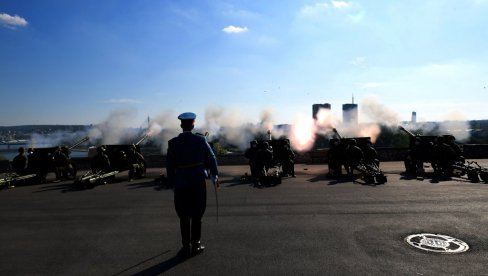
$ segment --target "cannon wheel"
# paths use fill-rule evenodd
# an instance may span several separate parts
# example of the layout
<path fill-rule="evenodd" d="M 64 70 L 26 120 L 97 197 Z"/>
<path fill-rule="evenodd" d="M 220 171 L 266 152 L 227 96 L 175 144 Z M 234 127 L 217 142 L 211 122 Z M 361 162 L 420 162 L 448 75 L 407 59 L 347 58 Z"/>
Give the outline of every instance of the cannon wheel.
<path fill-rule="evenodd" d="M 488 172 L 481 172 L 479 175 L 482 180 L 486 183 L 488 183 Z"/>
<path fill-rule="evenodd" d="M 385 175 L 384 174 L 380 174 L 376 176 L 376 182 L 379 184 L 383 184 L 387 182 L 387 179 Z"/>
<path fill-rule="evenodd" d="M 473 183 L 479 183 L 480 181 L 479 177 L 478 172 L 474 171 L 469 171 L 467 174 L 469 180 Z"/>
<path fill-rule="evenodd" d="M 370 184 L 375 183 L 374 176 L 370 174 L 365 174 L 363 177 L 363 178 L 365 182 L 365 183 Z"/>

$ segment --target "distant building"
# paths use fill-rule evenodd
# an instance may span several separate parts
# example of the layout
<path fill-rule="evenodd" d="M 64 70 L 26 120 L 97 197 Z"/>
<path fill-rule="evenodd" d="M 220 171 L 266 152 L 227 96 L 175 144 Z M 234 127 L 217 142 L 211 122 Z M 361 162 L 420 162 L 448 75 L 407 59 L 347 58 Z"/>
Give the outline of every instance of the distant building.
<path fill-rule="evenodd" d="M 353 103 L 349 104 L 343 104 L 342 108 L 343 112 L 343 124 L 346 126 L 354 126 L 358 125 L 358 105 Z"/>
<path fill-rule="evenodd" d="M 331 110 L 331 105 L 329 103 L 326 103 L 322 104 L 313 104 L 312 107 L 313 115 L 313 119 L 317 120 L 317 115 L 320 109 L 326 109 Z"/>
<path fill-rule="evenodd" d="M 413 111 L 412 114 L 411 123 L 416 123 L 417 121 L 417 115 L 415 111 Z"/>

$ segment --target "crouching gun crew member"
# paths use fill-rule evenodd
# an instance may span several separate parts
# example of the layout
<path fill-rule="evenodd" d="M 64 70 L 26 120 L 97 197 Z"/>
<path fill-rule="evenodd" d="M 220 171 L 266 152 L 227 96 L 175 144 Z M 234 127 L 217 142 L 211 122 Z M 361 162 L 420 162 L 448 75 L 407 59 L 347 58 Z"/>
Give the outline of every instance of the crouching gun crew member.
<path fill-rule="evenodd" d="M 200 241 L 201 237 L 201 231 L 202 219 L 206 206 L 206 178 L 210 176 L 214 184 L 217 183 L 218 175 L 218 171 L 216 158 L 207 141 L 203 136 L 192 133 L 196 117 L 195 113 L 187 112 L 179 115 L 178 118 L 181 122 L 182 133 L 168 142 L 167 161 L 166 167 L 168 179 L 174 188 L 174 201 L 176 212 L 179 217 L 182 242 L 183 247 L 180 252 L 186 256 L 200 254 L 204 248 Z"/>

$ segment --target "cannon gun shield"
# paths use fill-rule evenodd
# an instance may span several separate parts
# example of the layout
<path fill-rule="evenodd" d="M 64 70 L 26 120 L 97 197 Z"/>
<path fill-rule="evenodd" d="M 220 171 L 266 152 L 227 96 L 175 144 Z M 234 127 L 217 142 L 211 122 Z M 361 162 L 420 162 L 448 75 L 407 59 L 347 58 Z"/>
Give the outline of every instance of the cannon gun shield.
<path fill-rule="evenodd" d="M 28 151 L 28 164 L 27 171 L 32 174 L 36 174 L 37 181 L 42 183 L 46 181 L 46 177 L 48 173 L 55 172 L 57 180 L 66 179 L 75 179 L 77 174 L 77 164 L 69 157 L 71 150 L 75 148 L 89 140 L 89 136 L 85 136 L 72 144 L 71 146 L 61 146 L 41 148 L 30 148 Z"/>
<path fill-rule="evenodd" d="M 368 184 L 376 183 L 379 184 L 383 184 L 387 182 L 387 178 L 381 170 L 379 166 L 379 161 L 376 150 L 372 147 L 371 137 L 359 137 L 345 138 L 340 135 L 338 131 L 334 127 L 333 131 L 338 138 L 334 138 L 329 141 L 331 146 L 329 151 L 333 149 L 334 153 L 329 155 L 329 172 L 333 171 L 329 175 L 333 175 L 336 170 L 341 170 L 340 166 L 337 164 L 344 165 L 349 174 L 352 174 L 354 170 L 360 172 L 363 180 Z M 355 149 L 354 153 L 360 150 L 364 157 L 354 156 L 353 155 L 352 151 L 348 151 L 348 146 L 360 148 L 359 150 Z M 332 167 L 330 164 L 336 164 Z"/>

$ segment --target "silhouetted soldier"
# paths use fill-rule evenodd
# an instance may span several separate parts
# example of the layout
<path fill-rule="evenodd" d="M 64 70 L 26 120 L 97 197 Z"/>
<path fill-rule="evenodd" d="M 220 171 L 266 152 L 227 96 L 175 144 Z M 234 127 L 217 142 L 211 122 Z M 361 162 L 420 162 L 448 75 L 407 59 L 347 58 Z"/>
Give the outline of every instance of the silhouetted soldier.
<path fill-rule="evenodd" d="M 27 153 L 27 160 L 28 158 L 27 167 L 27 172 L 30 173 L 36 173 L 36 159 L 34 153 L 34 149 L 32 148 L 28 148 Z"/>
<path fill-rule="evenodd" d="M 282 164 L 283 172 L 285 176 L 290 176 L 295 177 L 294 164 L 295 154 L 291 148 L 288 140 L 284 140 L 286 141 L 284 146 L 283 147 L 281 155 Z"/>
<path fill-rule="evenodd" d="M 216 184 L 218 177 L 218 171 L 216 158 L 207 141 L 204 137 L 192 133 L 196 116 L 193 112 L 179 114 L 178 119 L 182 120 L 180 125 L 183 131 L 179 136 L 172 139 L 168 142 L 167 160 L 166 167 L 168 179 L 174 188 L 174 200 L 175 208 L 180 220 L 180 227 L 183 247 L 180 253 L 187 258 L 190 254 L 195 255 L 202 252 L 204 248 L 200 241 L 201 237 L 201 221 L 206 208 L 206 180 L 209 171 L 214 184 Z"/>
<path fill-rule="evenodd" d="M 455 162 L 456 154 L 454 150 L 445 142 L 443 136 L 438 136 L 436 140 L 436 144 L 434 148 L 435 166 L 434 168 L 437 173 L 443 174 L 447 176 L 452 176 L 452 166 Z"/>
<path fill-rule="evenodd" d="M 249 163 L 252 181 L 253 181 L 256 185 L 258 180 L 261 175 L 261 170 L 264 170 L 264 165 L 262 161 L 261 161 L 259 157 L 259 153 L 258 144 L 256 140 L 254 140 L 250 142 L 250 148 L 245 151 L 245 156 L 248 160 L 249 158 Z"/>
<path fill-rule="evenodd" d="M 452 135 L 448 135 L 445 139 L 446 144 L 448 144 L 453 150 L 455 154 L 454 157 L 455 161 L 463 162 L 464 164 L 465 159 L 463 155 L 463 152 L 460 146 L 456 143 L 455 142 L 455 137 Z"/>
<path fill-rule="evenodd" d="M 423 161 L 428 159 L 429 152 L 427 152 L 426 146 L 422 144 L 421 138 L 417 137 L 415 137 L 410 152 L 410 160 L 405 160 L 405 162 L 409 162 L 409 164 L 404 167 L 409 168 L 408 174 L 409 173 L 415 174 L 422 173 L 424 172 L 423 164 L 425 162 Z"/>
<path fill-rule="evenodd" d="M 145 162 L 144 157 L 140 153 L 136 151 L 136 146 L 132 145 L 128 153 L 127 154 L 127 158 L 129 173 L 128 171 L 129 177 L 129 181 L 132 181 L 136 176 L 140 177 L 144 174 L 145 170 Z"/>
<path fill-rule="evenodd" d="M 357 143 L 355 139 L 351 139 L 345 151 L 345 168 L 348 175 L 352 176 L 353 174 L 354 169 L 358 166 L 363 158 L 363 153 L 361 149 L 357 146 Z"/>
<path fill-rule="evenodd" d="M 259 159 L 263 162 L 264 166 L 264 176 L 268 175 L 267 174 L 267 170 L 271 167 L 272 167 L 273 155 L 273 149 L 266 140 L 262 144 L 262 146 L 259 151 Z"/>
<path fill-rule="evenodd" d="M 111 169 L 110 164 L 110 160 L 108 156 L 105 152 L 106 151 L 104 146 L 101 146 L 97 147 L 97 154 L 92 158 L 91 163 L 91 169 L 93 173 L 98 173 L 100 172 L 105 173 L 110 171 Z"/>
<path fill-rule="evenodd" d="M 376 149 L 375 149 L 370 141 L 368 141 L 363 149 L 364 158 L 364 162 L 367 164 L 373 164 L 377 166 L 379 166 L 380 163 Z"/>
<path fill-rule="evenodd" d="M 68 155 L 67 156 L 66 151 L 61 149 L 61 147 L 57 147 L 53 155 L 54 163 L 55 168 L 56 180 L 61 180 L 67 177 L 67 171 L 69 170 L 70 162 Z"/>
<path fill-rule="evenodd" d="M 329 142 L 329 149 L 327 153 L 328 165 L 329 172 L 328 173 L 328 177 L 332 177 L 336 178 L 342 176 L 342 165 L 344 156 L 344 152 L 342 148 L 340 146 L 340 141 L 336 139 L 331 139 Z"/>
<path fill-rule="evenodd" d="M 28 165 L 28 159 L 25 155 L 25 149 L 22 147 L 21 146 L 18 150 L 19 153 L 13 158 L 12 162 L 12 166 L 16 174 L 20 175 L 24 175 L 28 172 L 26 172 Z"/>

